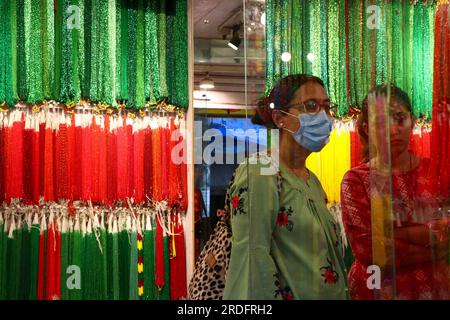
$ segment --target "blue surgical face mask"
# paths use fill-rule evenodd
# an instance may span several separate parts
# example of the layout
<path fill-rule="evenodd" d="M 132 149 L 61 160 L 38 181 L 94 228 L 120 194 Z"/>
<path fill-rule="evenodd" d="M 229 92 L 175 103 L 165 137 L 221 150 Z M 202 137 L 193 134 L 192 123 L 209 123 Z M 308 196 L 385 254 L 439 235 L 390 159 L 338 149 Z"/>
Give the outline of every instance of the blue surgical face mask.
<path fill-rule="evenodd" d="M 291 132 L 296 142 L 307 149 L 314 152 L 318 152 L 322 150 L 325 145 L 329 142 L 329 139 L 332 128 L 332 121 L 325 111 L 323 110 L 316 114 L 303 113 L 296 116 L 281 110 L 283 112 L 287 114 L 295 117 L 299 119 L 300 124 L 300 128 L 295 132 L 290 131 L 292 130 L 286 129 L 286 130 Z"/>

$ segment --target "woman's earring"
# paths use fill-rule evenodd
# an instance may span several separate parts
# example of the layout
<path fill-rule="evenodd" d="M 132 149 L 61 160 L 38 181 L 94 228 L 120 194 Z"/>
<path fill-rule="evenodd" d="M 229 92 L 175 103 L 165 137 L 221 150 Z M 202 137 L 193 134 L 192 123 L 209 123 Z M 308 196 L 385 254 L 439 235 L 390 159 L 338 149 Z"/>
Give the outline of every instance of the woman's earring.
<path fill-rule="evenodd" d="M 284 127 L 284 123 L 280 123 L 280 126 L 283 127 Z"/>

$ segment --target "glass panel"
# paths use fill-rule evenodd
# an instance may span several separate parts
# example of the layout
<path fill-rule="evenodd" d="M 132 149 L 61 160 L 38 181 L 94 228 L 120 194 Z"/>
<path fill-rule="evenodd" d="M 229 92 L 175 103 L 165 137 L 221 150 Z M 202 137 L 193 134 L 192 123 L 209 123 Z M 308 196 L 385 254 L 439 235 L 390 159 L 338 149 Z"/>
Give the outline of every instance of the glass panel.
<path fill-rule="evenodd" d="M 266 175 L 261 172 L 262 158 L 252 158 L 239 169 L 231 193 L 230 210 L 232 214 L 233 246 L 225 298 L 342 299 L 449 299 L 448 244 L 449 179 L 448 174 L 448 64 L 445 37 L 448 33 L 448 4 L 431 2 L 351 1 L 258 1 L 244 0 L 244 12 L 247 123 L 246 129 L 250 128 L 250 118 L 259 102 L 258 112 L 261 122 L 276 128 L 266 133 L 266 142 L 259 151 L 270 145 L 271 160 L 278 160 L 279 175 Z M 262 35 L 257 31 L 263 10 L 265 14 L 264 47 L 255 48 Z M 258 71 L 265 68 L 265 99 L 255 89 L 259 80 L 264 78 Z M 274 134 L 278 137 L 279 154 L 274 158 Z M 257 51 L 262 48 L 266 51 L 266 59 Z M 297 74 L 313 75 L 318 78 L 306 78 Z"/>

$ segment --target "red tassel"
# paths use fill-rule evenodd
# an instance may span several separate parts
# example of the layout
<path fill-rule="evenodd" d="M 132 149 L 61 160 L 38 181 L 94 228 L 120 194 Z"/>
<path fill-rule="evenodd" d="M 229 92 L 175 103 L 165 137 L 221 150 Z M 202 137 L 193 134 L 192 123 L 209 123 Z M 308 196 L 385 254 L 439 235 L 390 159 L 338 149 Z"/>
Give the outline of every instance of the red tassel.
<path fill-rule="evenodd" d="M 178 223 L 178 214 L 175 210 L 172 215 L 172 223 L 174 227 L 174 231 L 175 235 L 172 235 L 171 239 L 175 242 L 176 256 L 170 260 L 171 284 L 171 300 L 178 300 L 187 297 L 186 268 L 186 261 L 184 239 L 184 231 L 181 223 Z"/>
<path fill-rule="evenodd" d="M 160 128 L 161 146 L 160 145 L 161 153 L 161 196 L 162 200 L 167 200 L 168 198 L 168 181 L 169 165 L 170 159 L 167 151 L 168 147 L 168 143 L 167 134 L 168 131 L 166 126 Z"/>
<path fill-rule="evenodd" d="M 58 198 L 65 199 L 70 199 L 69 192 L 69 183 L 68 179 L 69 175 L 68 140 L 68 131 L 66 123 L 61 124 L 58 132 L 58 138 L 59 152 L 56 154 L 59 159 L 57 170 L 58 170 L 58 187 L 59 191 L 58 194 Z"/>
<path fill-rule="evenodd" d="M 107 140 L 108 156 L 107 170 L 108 174 L 107 176 L 108 186 L 107 190 L 108 194 L 108 204 L 112 204 L 116 200 L 117 190 L 117 170 L 118 172 L 117 165 L 117 134 L 116 136 L 117 131 L 111 132 L 110 125 L 110 117 L 108 114 L 105 121 L 105 127 L 107 130 L 108 142 Z"/>
<path fill-rule="evenodd" d="M 351 155 L 351 166 L 352 168 L 357 166 L 360 165 L 363 159 L 362 154 L 362 146 L 358 132 L 355 129 L 354 131 L 350 131 L 350 135 Z"/>
<path fill-rule="evenodd" d="M 67 127 L 67 133 L 68 139 L 67 137 L 68 145 L 67 149 L 68 151 L 68 176 L 67 180 L 68 186 L 68 196 L 71 201 L 74 199 L 75 187 L 74 189 L 76 171 L 79 167 L 75 161 L 75 150 L 76 152 L 75 146 L 76 142 L 75 141 L 75 118 L 73 114 L 72 116 L 71 125 Z"/>
<path fill-rule="evenodd" d="M 179 180 L 178 174 L 179 170 L 172 157 L 172 152 L 178 141 L 172 141 L 171 137 L 173 132 L 175 131 L 174 119 L 172 116 L 170 119 L 170 127 L 168 135 L 169 137 L 168 142 L 169 140 L 169 150 L 168 154 L 169 158 L 169 171 L 168 175 L 169 185 L 169 206 L 174 207 L 178 204 L 179 196 L 178 190 Z"/>
<path fill-rule="evenodd" d="M 90 126 L 82 128 L 82 163 L 81 161 L 82 167 L 82 200 L 87 201 L 92 199 L 92 128 L 93 127 Z"/>
<path fill-rule="evenodd" d="M 128 176 L 128 184 L 126 190 L 126 197 L 130 198 L 134 196 L 134 142 L 133 129 L 131 125 L 127 125 L 126 128 L 126 136 L 128 149 L 127 152 L 127 158 L 128 168 L 127 172 Z"/>
<path fill-rule="evenodd" d="M 11 127 L 5 127 L 4 130 L 3 134 L 4 148 L 5 152 L 4 153 L 4 166 L 5 188 L 5 198 L 8 203 L 10 202 L 11 198 L 11 186 L 12 180 L 11 182 L 12 177 L 11 170 L 11 152 L 10 141 L 11 137 L 12 129 Z"/>
<path fill-rule="evenodd" d="M 153 200 L 158 201 L 162 200 L 162 170 L 161 147 L 161 132 L 160 128 L 152 129 L 152 155 L 153 169 L 152 167 L 153 175 L 153 186 L 152 190 L 153 196 Z"/>
<path fill-rule="evenodd" d="M 2 204 L 5 199 L 5 182 L 6 180 L 4 167 L 5 165 L 5 151 L 4 144 L 5 130 L 2 126 L 1 122 L 0 125 L 0 204 Z"/>
<path fill-rule="evenodd" d="M 45 138 L 46 134 L 45 123 L 40 123 L 39 128 L 39 194 L 43 196 L 44 194 L 44 187 L 45 167 Z"/>
<path fill-rule="evenodd" d="M 47 127 L 45 130 L 44 165 L 44 198 L 46 202 L 53 201 L 55 200 L 54 191 L 54 168 L 53 159 L 54 155 L 53 146 L 53 133 L 51 128 Z"/>
<path fill-rule="evenodd" d="M 188 202 L 187 181 L 187 164 L 184 160 L 180 166 L 180 184 L 181 204 L 181 210 L 183 211 L 187 210 Z M 180 139 L 185 143 L 184 138 Z M 184 155 L 185 159 L 186 161 L 186 155 Z M 183 149 L 186 150 L 186 148 Z"/>
<path fill-rule="evenodd" d="M 60 260 L 61 254 L 61 229 L 60 231 L 58 227 L 56 230 L 56 249 L 54 261 L 55 261 L 55 275 L 54 280 L 55 286 L 54 299 L 60 300 L 61 292 L 61 258 Z M 65 283 L 62 285 L 66 285 Z"/>
<path fill-rule="evenodd" d="M 432 122 L 431 145 L 431 153 L 433 156 L 431 159 L 431 166 L 433 170 L 431 177 L 433 188 L 437 197 L 445 201 L 450 197 L 450 175 L 448 166 L 450 162 L 450 150 L 449 146 L 450 134 L 450 112 L 449 108 L 450 100 L 450 77 L 449 73 L 450 55 L 450 23 L 449 18 L 450 4 L 443 4 L 438 6 L 435 18 L 435 35 L 433 87 L 433 107 Z"/>
<path fill-rule="evenodd" d="M 128 181 L 128 159 L 127 155 L 128 151 L 127 135 L 126 130 L 126 123 L 125 118 L 119 118 L 123 123 L 121 127 L 118 128 L 117 133 L 117 200 L 123 199 L 127 197 Z"/>
<path fill-rule="evenodd" d="M 144 201 L 144 141 L 145 137 L 144 134 L 144 130 L 139 130 L 134 133 L 134 190 L 135 202 L 138 204 Z"/>
<path fill-rule="evenodd" d="M 92 141 L 91 146 L 91 152 L 92 156 L 91 163 L 92 177 L 91 175 L 92 191 L 92 201 L 95 203 L 99 202 L 99 180 L 100 162 L 99 145 L 100 141 L 99 137 L 101 133 L 100 128 L 96 122 L 96 119 L 94 115 L 91 128 L 91 132 L 92 136 L 91 137 Z"/>
<path fill-rule="evenodd" d="M 24 166 L 23 149 L 23 139 L 24 129 L 23 112 L 22 114 L 22 121 L 18 121 L 13 124 L 11 133 L 10 138 L 9 146 L 11 150 L 10 158 L 11 182 L 11 197 L 16 198 L 24 198 L 23 185 L 23 170 Z"/>
<path fill-rule="evenodd" d="M 44 300 L 45 296 L 45 276 L 46 272 L 45 268 L 46 250 L 45 251 L 46 244 L 46 240 L 44 236 L 44 232 L 42 229 L 40 234 L 39 241 L 39 250 L 38 269 L 38 273 L 37 294 L 37 300 Z"/>
<path fill-rule="evenodd" d="M 144 181 L 145 195 L 152 199 L 153 195 L 152 193 L 153 187 L 153 161 L 152 156 L 153 158 L 152 141 L 152 131 L 149 127 L 145 129 L 144 156 Z"/>
<path fill-rule="evenodd" d="M 23 201 L 27 204 L 33 204 L 33 184 L 29 182 L 33 182 L 33 162 L 29 160 L 33 158 L 33 128 L 28 128 L 24 129 L 23 152 L 23 161 L 22 159 L 24 165 L 23 170 L 23 179 L 24 197 Z"/>
<path fill-rule="evenodd" d="M 32 129 L 32 153 L 31 157 L 32 167 L 32 198 L 34 203 L 39 204 L 40 194 L 41 196 L 39 184 L 40 178 L 40 145 L 39 130 L 39 126 Z"/>
<path fill-rule="evenodd" d="M 173 233 L 169 238 L 170 265 L 170 294 L 171 300 L 178 300 L 178 276 L 177 272 L 178 270 L 177 266 L 178 258 L 177 256 L 178 252 L 178 247 L 176 246 L 177 236 Z M 171 213 L 171 219 L 170 226 L 171 224 L 171 229 L 176 234 L 177 228 L 173 220 L 173 216 Z M 175 251 L 174 253 L 173 248 L 175 242 Z"/>
<path fill-rule="evenodd" d="M 81 125 L 77 123 L 75 130 L 75 137 L 74 164 L 74 171 L 73 180 L 74 178 L 73 185 L 73 200 L 81 199 L 82 179 L 82 151 L 83 153 L 82 145 L 83 141 L 82 136 L 83 132 L 82 131 Z"/>
<path fill-rule="evenodd" d="M 98 138 L 99 167 L 98 176 L 98 200 L 102 203 L 107 203 L 107 181 L 108 183 L 107 176 L 107 141 L 108 131 L 105 127 L 101 132 L 99 127 Z"/>
<path fill-rule="evenodd" d="M 179 298 L 187 298 L 187 289 L 186 266 L 186 257 L 185 238 L 183 224 L 184 223 L 180 222 L 178 231 L 179 237 L 178 235 L 177 250 L 178 258 L 179 290 Z"/>
<path fill-rule="evenodd" d="M 156 231 L 155 258 L 155 267 L 156 271 L 155 282 L 157 287 L 159 288 L 163 288 L 164 286 L 164 258 L 163 235 L 163 230 L 158 218 L 156 219 L 157 225 Z"/>

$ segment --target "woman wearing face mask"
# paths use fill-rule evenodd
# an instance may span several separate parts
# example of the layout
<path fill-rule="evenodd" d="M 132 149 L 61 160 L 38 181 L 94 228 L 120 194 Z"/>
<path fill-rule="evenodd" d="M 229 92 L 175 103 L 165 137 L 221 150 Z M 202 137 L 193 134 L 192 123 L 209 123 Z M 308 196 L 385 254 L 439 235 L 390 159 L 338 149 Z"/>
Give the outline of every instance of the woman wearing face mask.
<path fill-rule="evenodd" d="M 274 147 L 266 153 L 252 156 L 237 169 L 227 197 L 233 234 L 231 258 L 225 286 L 224 299 L 347 299 L 346 272 L 341 254 L 341 246 L 338 227 L 326 206 L 326 196 L 316 176 L 305 167 L 305 160 L 311 153 L 320 151 L 328 142 L 332 126 L 331 112 L 332 107 L 321 80 L 316 77 L 305 75 L 291 75 L 280 80 L 267 97 L 260 102 L 253 123 L 263 124 L 269 128 L 279 129 L 279 150 Z M 271 163 L 271 170 L 265 171 L 267 163 Z"/>
<path fill-rule="evenodd" d="M 341 190 L 341 201 L 344 225 L 355 259 L 349 273 L 349 286 L 352 299 L 449 299 L 449 271 L 446 261 L 448 257 L 448 223 L 445 217 L 436 216 L 438 204 L 432 194 L 430 182 L 430 159 L 421 159 L 410 152 L 408 146 L 414 124 L 410 101 L 406 93 L 392 85 L 380 85 L 371 91 L 363 103 L 362 110 L 358 120 L 358 130 L 364 149 L 364 163 L 350 170 L 344 177 Z M 377 216 L 371 211 L 371 199 L 381 194 L 390 194 L 392 189 L 393 235 L 375 239 L 372 235 L 373 218 Z M 385 245 L 392 248 L 392 253 L 388 252 L 380 289 L 368 289 L 367 278 L 373 274 L 366 269 L 373 263 L 373 251 Z M 384 113 L 377 111 L 377 101 L 383 104 L 388 103 L 390 115 L 388 131 L 390 138 L 390 158 L 386 148 L 389 144 L 379 137 L 386 137 L 383 128 L 387 119 L 382 118 Z"/>

